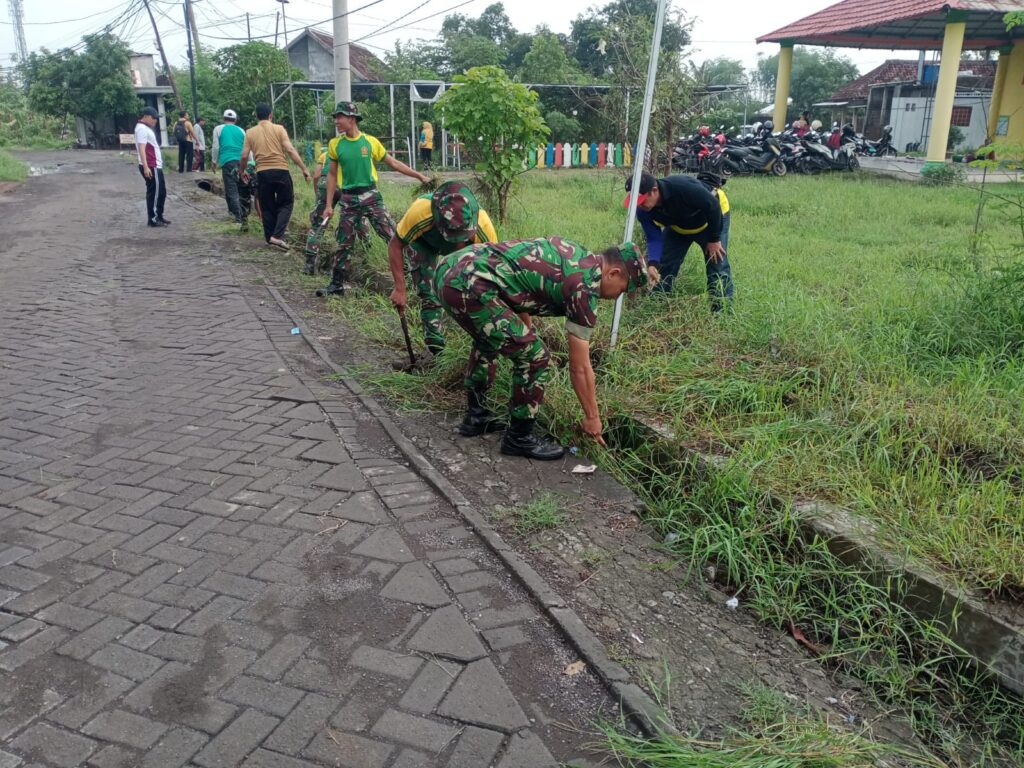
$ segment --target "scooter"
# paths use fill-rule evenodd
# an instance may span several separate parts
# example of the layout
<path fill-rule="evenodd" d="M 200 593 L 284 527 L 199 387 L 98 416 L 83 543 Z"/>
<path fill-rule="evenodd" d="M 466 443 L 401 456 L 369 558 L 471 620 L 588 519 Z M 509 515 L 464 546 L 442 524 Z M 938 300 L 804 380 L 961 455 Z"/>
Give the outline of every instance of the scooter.
<path fill-rule="evenodd" d="M 766 121 L 762 130 L 763 137 L 760 142 L 760 146 L 746 147 L 727 145 L 724 149 L 722 157 L 722 169 L 737 174 L 748 174 L 759 173 L 772 174 L 776 176 L 784 176 L 787 170 L 785 161 L 781 157 L 782 153 L 779 141 L 771 135 L 772 126 L 770 121 Z"/>
<path fill-rule="evenodd" d="M 805 161 L 801 168 L 803 172 L 812 173 L 823 171 L 853 171 L 859 169 L 859 164 L 853 143 L 840 144 L 839 149 L 833 149 L 828 145 L 821 142 L 820 134 L 811 130 L 803 138 L 801 142 L 806 151 Z"/>

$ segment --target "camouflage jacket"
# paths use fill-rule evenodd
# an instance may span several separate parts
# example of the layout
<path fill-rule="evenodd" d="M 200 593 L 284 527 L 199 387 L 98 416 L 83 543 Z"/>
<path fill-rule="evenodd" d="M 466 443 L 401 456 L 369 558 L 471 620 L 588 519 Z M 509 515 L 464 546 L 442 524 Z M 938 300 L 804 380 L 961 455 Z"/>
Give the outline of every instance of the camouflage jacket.
<path fill-rule="evenodd" d="M 484 293 L 489 285 L 495 288 L 503 301 L 518 313 L 525 312 L 537 316 L 565 316 L 566 331 L 582 339 L 589 340 L 596 323 L 597 306 L 600 295 L 601 264 L 599 257 L 578 243 L 558 237 L 471 246 L 441 260 L 436 280 L 458 290 Z"/>

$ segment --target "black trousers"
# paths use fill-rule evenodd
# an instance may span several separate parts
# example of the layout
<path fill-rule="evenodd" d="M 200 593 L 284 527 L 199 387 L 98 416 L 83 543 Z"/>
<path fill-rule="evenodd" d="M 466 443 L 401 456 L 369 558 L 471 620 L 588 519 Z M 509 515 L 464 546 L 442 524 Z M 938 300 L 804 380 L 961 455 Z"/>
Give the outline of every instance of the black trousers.
<path fill-rule="evenodd" d="M 178 172 L 181 173 L 186 171 L 191 172 L 193 163 L 193 154 L 194 144 L 190 141 L 178 141 Z"/>
<path fill-rule="evenodd" d="M 139 164 L 139 171 L 146 183 L 146 199 L 148 222 L 163 218 L 166 190 L 162 169 L 153 168 L 151 177 L 145 178 L 143 166 Z"/>
<path fill-rule="evenodd" d="M 274 169 L 257 172 L 258 191 L 265 239 L 268 243 L 271 237 L 282 239 L 292 214 L 294 199 L 292 179 L 289 170 Z"/>

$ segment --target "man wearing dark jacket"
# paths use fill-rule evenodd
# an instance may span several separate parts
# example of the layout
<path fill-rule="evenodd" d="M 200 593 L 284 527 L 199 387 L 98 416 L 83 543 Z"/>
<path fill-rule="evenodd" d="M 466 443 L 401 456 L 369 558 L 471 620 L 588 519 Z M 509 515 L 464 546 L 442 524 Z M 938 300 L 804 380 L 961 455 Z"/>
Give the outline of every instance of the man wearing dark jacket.
<path fill-rule="evenodd" d="M 713 312 L 718 312 L 733 296 L 733 283 L 727 254 L 730 220 L 729 203 L 724 190 L 709 183 L 687 175 L 674 175 L 659 179 L 645 171 L 641 176 L 636 214 L 646 236 L 648 269 L 651 278 L 658 281 L 655 291 L 670 291 L 690 245 L 697 242 L 704 252 L 708 288 Z M 630 192 L 632 181 L 630 177 L 626 182 L 626 190 Z M 629 200 L 628 194 L 623 205 L 628 208 Z"/>

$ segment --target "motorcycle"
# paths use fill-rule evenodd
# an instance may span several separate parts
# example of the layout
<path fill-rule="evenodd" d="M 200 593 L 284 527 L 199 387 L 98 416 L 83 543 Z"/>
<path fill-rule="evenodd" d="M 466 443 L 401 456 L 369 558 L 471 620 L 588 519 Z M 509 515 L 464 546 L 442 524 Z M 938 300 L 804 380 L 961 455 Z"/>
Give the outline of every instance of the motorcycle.
<path fill-rule="evenodd" d="M 778 176 L 785 176 L 787 169 L 786 164 L 782 157 L 782 151 L 779 141 L 772 135 L 773 125 L 771 121 L 766 121 L 754 138 L 755 144 L 751 146 L 743 146 L 730 142 L 725 145 L 722 155 L 722 175 L 763 173 Z"/>
<path fill-rule="evenodd" d="M 860 167 L 855 151 L 855 146 L 852 142 L 840 143 L 838 149 L 833 149 L 828 143 L 822 143 L 820 134 L 815 131 L 810 131 L 802 138 L 801 143 L 806 151 L 805 159 L 800 168 L 803 173 L 815 173 L 821 171 L 854 171 Z M 834 131 L 833 137 L 837 136 Z"/>

